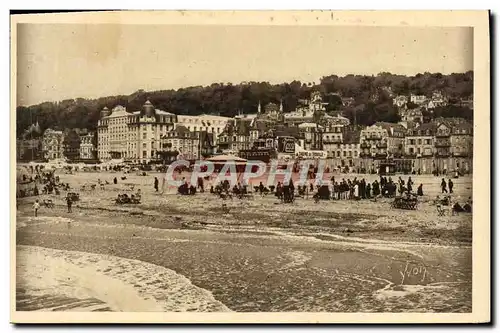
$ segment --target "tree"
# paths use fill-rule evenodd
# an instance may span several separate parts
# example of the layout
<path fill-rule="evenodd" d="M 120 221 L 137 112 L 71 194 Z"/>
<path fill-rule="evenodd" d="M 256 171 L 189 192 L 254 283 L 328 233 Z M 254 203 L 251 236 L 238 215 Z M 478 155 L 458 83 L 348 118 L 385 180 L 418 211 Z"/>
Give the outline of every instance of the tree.
<path fill-rule="evenodd" d="M 64 156 L 70 160 L 75 160 L 79 158 L 80 154 L 80 137 L 76 132 L 75 130 L 69 130 L 64 134 L 63 145 L 63 152 Z"/>
<path fill-rule="evenodd" d="M 110 109 L 118 105 L 124 106 L 130 112 L 139 110 L 148 98 L 156 108 L 181 115 L 218 114 L 224 116 L 233 117 L 240 111 L 247 113 L 255 113 L 260 100 L 263 106 L 271 102 L 278 104 L 282 101 L 285 112 L 295 110 L 300 99 L 308 99 L 312 91 L 319 91 L 327 104 L 327 111 L 341 110 L 348 116 L 356 115 L 356 119 L 359 124 L 370 123 L 384 119 L 396 119 L 393 110 L 388 105 L 392 99 L 382 88 L 390 87 L 395 94 L 404 95 L 415 93 L 431 96 L 433 92 L 439 90 L 449 97 L 452 102 L 473 96 L 473 71 L 445 75 L 438 73 L 421 73 L 414 76 L 397 75 L 384 72 L 376 76 L 354 75 L 350 74 L 342 77 L 331 75 L 322 77 L 318 85 L 313 82 L 305 83 L 295 80 L 289 83 L 273 84 L 266 82 L 248 82 L 239 84 L 223 83 L 214 83 L 208 86 L 196 86 L 177 89 L 151 91 L 139 90 L 129 95 L 108 96 L 95 99 L 86 99 L 82 98 L 68 99 L 58 102 L 45 102 L 30 106 L 17 106 L 16 111 L 16 136 L 21 139 L 24 132 L 34 123 L 38 122 L 43 132 L 46 128 L 67 129 L 82 127 L 94 131 L 104 105 Z M 354 97 L 354 107 L 363 106 L 355 113 L 341 105 L 341 97 Z M 471 112 L 457 109 L 437 111 L 446 114 L 456 113 L 468 119 L 472 117 Z M 380 96 L 373 106 L 370 98 L 375 91 Z M 381 105 L 377 109 L 374 105 Z"/>

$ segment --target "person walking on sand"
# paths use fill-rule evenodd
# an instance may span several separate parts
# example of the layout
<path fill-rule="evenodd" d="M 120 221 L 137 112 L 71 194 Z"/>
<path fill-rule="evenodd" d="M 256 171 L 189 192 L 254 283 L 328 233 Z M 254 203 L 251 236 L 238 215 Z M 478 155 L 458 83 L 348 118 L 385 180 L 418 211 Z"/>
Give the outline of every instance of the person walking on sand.
<path fill-rule="evenodd" d="M 447 185 L 445 180 L 446 179 L 442 178 L 441 185 L 442 193 L 448 193 L 447 189 Z"/>
<path fill-rule="evenodd" d="M 68 195 L 66 198 L 67 207 L 68 211 L 68 213 L 72 213 L 72 204 L 73 202 L 70 196 Z"/>
<path fill-rule="evenodd" d="M 419 196 L 423 196 L 423 184 L 420 184 L 417 189 L 417 195 Z"/>
<path fill-rule="evenodd" d="M 154 186 L 155 192 L 158 192 L 159 188 L 159 181 L 157 177 L 155 177 L 154 180 Z"/>
<path fill-rule="evenodd" d="M 34 217 L 37 217 L 38 210 L 40 209 L 40 204 L 38 198 L 33 205 L 34 213 Z"/>
<path fill-rule="evenodd" d="M 450 194 L 453 193 L 453 187 L 454 185 L 451 179 L 449 179 L 448 184 L 449 192 Z"/>

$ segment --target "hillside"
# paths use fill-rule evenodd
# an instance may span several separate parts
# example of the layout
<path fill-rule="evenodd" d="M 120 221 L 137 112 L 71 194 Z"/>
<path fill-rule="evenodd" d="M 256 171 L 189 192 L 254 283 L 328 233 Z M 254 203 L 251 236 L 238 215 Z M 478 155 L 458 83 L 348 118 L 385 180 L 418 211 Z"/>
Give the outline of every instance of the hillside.
<path fill-rule="evenodd" d="M 350 75 L 342 77 L 332 75 L 321 78 L 319 83 L 295 81 L 273 85 L 267 82 L 246 82 L 238 84 L 224 83 L 214 83 L 206 87 L 199 86 L 183 88 L 176 90 L 147 91 L 140 90 L 130 95 L 111 96 L 94 99 L 75 98 L 56 102 L 46 102 L 35 105 L 17 107 L 17 135 L 21 135 L 32 123 L 38 121 L 42 130 L 49 128 L 87 128 L 92 130 L 96 128 L 100 110 L 106 105 L 110 109 L 119 104 L 127 107 L 130 111 L 139 109 L 148 98 L 157 108 L 178 114 L 195 115 L 204 114 L 217 114 L 230 117 L 235 116 L 240 109 L 243 113 L 255 113 L 260 100 L 263 106 L 271 102 L 278 103 L 282 100 L 285 113 L 294 110 L 301 99 L 307 99 L 313 90 L 320 91 L 325 101 L 328 102 L 327 111 L 340 111 L 353 121 L 355 116 L 358 124 L 369 125 L 377 121 L 397 122 L 399 118 L 388 92 L 389 88 L 396 95 L 407 95 L 411 93 L 431 96 L 434 91 L 440 90 L 452 101 L 471 97 L 473 92 L 473 71 L 464 73 L 455 73 L 448 75 L 426 73 L 409 76 L 381 73 L 376 76 Z M 437 116 L 450 117 L 456 116 L 472 119 L 472 110 L 454 106 L 437 109 L 432 117 Z M 343 107 L 339 96 L 353 98 L 353 103 L 348 107 Z"/>

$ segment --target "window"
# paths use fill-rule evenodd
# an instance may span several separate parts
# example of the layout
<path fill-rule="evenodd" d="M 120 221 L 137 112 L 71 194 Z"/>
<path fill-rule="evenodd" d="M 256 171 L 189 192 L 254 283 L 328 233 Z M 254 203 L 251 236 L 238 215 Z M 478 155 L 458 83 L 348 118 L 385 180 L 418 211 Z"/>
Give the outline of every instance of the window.
<path fill-rule="evenodd" d="M 146 148 L 147 146 L 147 144 L 145 143 L 143 143 L 143 148 Z"/>
<path fill-rule="evenodd" d="M 147 151 L 143 151 L 142 157 L 145 158 L 147 157 Z"/>
<path fill-rule="evenodd" d="M 346 157 L 346 151 L 343 151 L 343 156 Z"/>
<path fill-rule="evenodd" d="M 419 148 L 417 148 L 417 154 L 420 154 L 421 153 L 421 149 Z"/>
<path fill-rule="evenodd" d="M 414 148 L 412 147 L 409 148 L 409 153 L 412 154 L 414 153 Z"/>
<path fill-rule="evenodd" d="M 422 140 L 420 139 L 418 139 L 418 145 L 421 145 L 422 144 Z"/>
<path fill-rule="evenodd" d="M 146 133 L 143 133 L 143 134 L 142 138 L 145 139 L 146 139 Z"/>

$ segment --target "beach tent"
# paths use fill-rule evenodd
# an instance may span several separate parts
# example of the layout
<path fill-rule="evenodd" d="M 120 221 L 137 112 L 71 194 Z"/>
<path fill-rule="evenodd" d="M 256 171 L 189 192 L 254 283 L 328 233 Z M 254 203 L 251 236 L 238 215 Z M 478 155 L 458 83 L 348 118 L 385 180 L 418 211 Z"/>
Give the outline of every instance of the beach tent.
<path fill-rule="evenodd" d="M 241 179 L 242 174 L 245 172 L 246 166 L 248 162 L 246 159 L 242 158 L 232 155 L 218 155 L 207 159 L 206 161 L 212 162 L 214 165 L 215 170 L 220 170 L 227 164 L 234 164 L 236 167 L 237 178 L 239 182 Z"/>

